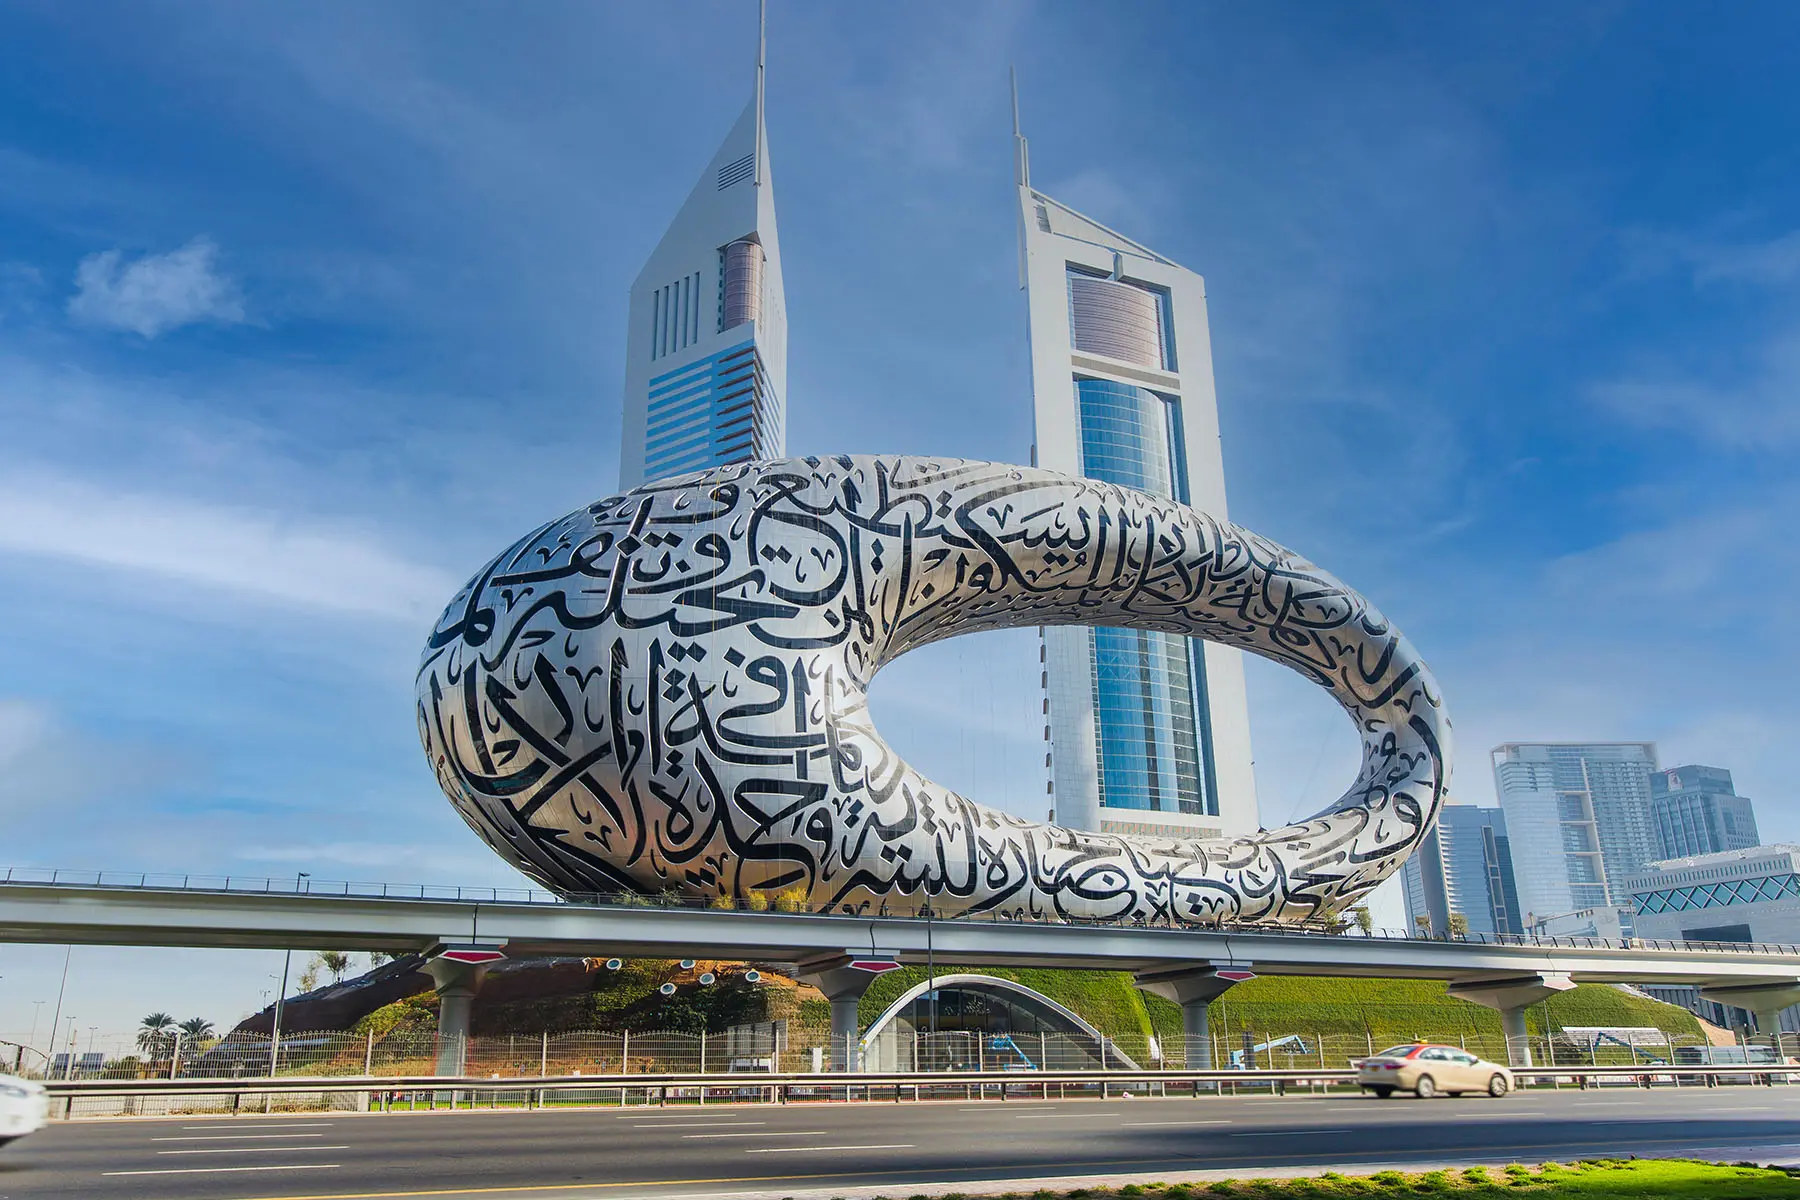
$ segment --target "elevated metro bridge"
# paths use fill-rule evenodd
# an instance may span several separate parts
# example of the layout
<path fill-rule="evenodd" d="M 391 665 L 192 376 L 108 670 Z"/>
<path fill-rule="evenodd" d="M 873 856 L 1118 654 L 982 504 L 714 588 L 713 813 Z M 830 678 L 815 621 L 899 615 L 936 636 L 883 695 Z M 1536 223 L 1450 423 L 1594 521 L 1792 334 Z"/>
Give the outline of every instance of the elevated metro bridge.
<path fill-rule="evenodd" d="M 1046 920 L 730 910 L 635 902 L 572 902 L 529 890 L 399 887 L 388 885 L 12 870 L 0 872 L 0 942 L 137 946 L 284 949 L 314 946 L 424 954 L 441 995 L 444 1031 L 462 1031 L 482 972 L 482 955 L 701 958 L 791 962 L 832 1001 L 834 1033 L 847 1045 L 856 1039 L 856 1004 L 883 962 L 1129 970 L 1141 985 L 1182 1005 L 1186 1033 L 1205 1041 L 1207 1003 L 1253 974 L 1440 979 L 1455 996 L 1498 1009 L 1509 1036 L 1523 1036 L 1525 1007 L 1580 982 L 1697 985 L 1703 996 L 1750 1010 L 1769 1028 L 1780 1010 L 1800 1001 L 1800 946 L 1563 938 L 1430 938 Z"/>

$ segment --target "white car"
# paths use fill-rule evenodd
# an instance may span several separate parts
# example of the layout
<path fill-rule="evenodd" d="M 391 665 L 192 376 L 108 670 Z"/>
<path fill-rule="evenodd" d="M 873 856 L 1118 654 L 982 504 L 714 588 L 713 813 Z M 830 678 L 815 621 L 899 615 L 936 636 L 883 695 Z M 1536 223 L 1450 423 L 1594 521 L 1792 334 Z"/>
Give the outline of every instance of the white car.
<path fill-rule="evenodd" d="M 42 1085 L 36 1082 L 7 1075 L 0 1074 L 0 1146 L 39 1129 L 46 1123 L 48 1115 L 48 1093 Z"/>
<path fill-rule="evenodd" d="M 1509 1067 L 1483 1060 L 1457 1046 L 1412 1043 L 1393 1047 L 1355 1063 L 1360 1088 L 1385 1100 L 1397 1090 L 1414 1092 L 1420 1099 L 1429 1099 L 1439 1094 L 1457 1095 L 1467 1092 L 1484 1092 L 1498 1099 L 1514 1089 L 1516 1077 Z"/>

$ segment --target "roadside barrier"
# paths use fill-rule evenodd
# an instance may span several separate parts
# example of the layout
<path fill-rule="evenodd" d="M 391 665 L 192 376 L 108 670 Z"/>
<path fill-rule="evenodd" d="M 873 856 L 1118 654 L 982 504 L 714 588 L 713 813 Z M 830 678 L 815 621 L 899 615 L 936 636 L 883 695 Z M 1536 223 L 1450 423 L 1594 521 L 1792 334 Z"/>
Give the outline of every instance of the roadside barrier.
<path fill-rule="evenodd" d="M 398 1111 L 428 1107 L 544 1107 L 578 1102 L 658 1106 L 687 1103 L 903 1102 L 942 1099 L 1109 1098 L 1131 1096 L 1203 1096 L 1252 1092 L 1301 1093 L 1357 1088 L 1353 1069 L 1310 1070 L 1022 1071 L 899 1073 L 768 1073 L 513 1077 L 282 1077 L 275 1080 L 217 1079 L 48 1081 L 53 1118 L 216 1111 L 236 1112 L 313 1107 Z M 1518 1087 L 1781 1086 L 1800 1083 L 1800 1068 L 1783 1065 L 1658 1065 L 1654 1066 L 1514 1067 Z"/>

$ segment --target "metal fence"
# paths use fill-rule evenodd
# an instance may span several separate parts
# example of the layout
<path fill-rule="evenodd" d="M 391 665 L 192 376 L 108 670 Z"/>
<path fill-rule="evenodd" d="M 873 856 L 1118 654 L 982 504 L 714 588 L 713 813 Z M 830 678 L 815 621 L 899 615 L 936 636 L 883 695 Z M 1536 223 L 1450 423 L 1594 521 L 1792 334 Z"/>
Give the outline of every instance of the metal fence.
<path fill-rule="evenodd" d="M 52 1083 L 51 1113 L 54 1118 L 202 1113 L 483 1107 L 540 1108 L 567 1105 L 658 1105 L 721 1102 L 919 1101 L 932 1099 L 1109 1098 L 1122 1095 L 1202 1098 L 1215 1094 L 1319 1092 L 1356 1088 L 1355 1072 L 1339 1067 L 1328 1070 L 995 1071 L 828 1074 L 792 1072 L 737 1075 L 667 1073 L 579 1077 L 291 1077 L 275 1080 L 96 1081 Z M 1785 1086 L 1800 1082 L 1800 1071 L 1762 1065 L 1710 1065 L 1534 1067 L 1516 1073 L 1519 1087 L 1651 1087 Z"/>
<path fill-rule="evenodd" d="M 755 894 L 736 900 L 710 901 L 681 895 L 673 891 L 557 894 L 530 888 L 504 888 L 244 876 L 78 870 L 62 868 L 0 867 L 0 884 L 187 891 L 236 894 L 301 895 L 374 899 L 678 909 L 728 909 L 867 918 L 949 919 L 931 911 L 928 900 L 878 903 L 865 902 L 817 905 L 785 893 Z M 1247 934 L 1301 934 L 1581 949 L 1707 950 L 1790 956 L 1800 955 L 1800 946 L 1784 944 L 1469 933 L 1424 935 L 1416 929 L 1360 929 L 1354 925 L 1283 927 L 1190 922 L 1177 917 L 1101 919 L 1065 917 L 1055 913 L 993 912 L 956 914 L 955 920 L 1010 924 L 1048 924 L 1113 927 L 1184 928 Z"/>
<path fill-rule="evenodd" d="M 891 1024 L 874 1037 L 844 1045 L 825 1025 L 780 1021 L 741 1026 L 720 1033 L 588 1031 L 474 1036 L 448 1043 L 431 1028 L 402 1028 L 384 1034 L 302 1030 L 283 1035 L 276 1047 L 265 1034 L 234 1032 L 221 1040 L 193 1045 L 165 1042 L 153 1053 L 126 1053 L 101 1060 L 104 1051 L 46 1063 L 21 1063 L 21 1074 L 48 1080 L 251 1080 L 300 1076 L 408 1076 L 432 1074 L 441 1060 L 457 1064 L 457 1074 L 488 1078 L 660 1074 L 731 1074 L 823 1071 L 853 1063 L 857 1069 L 892 1072 L 981 1071 L 1085 1071 L 1145 1069 L 1339 1070 L 1394 1043 L 1371 1035 L 1284 1028 L 1223 1033 L 1203 1039 L 1136 1035 L 1113 1037 L 1049 1031 L 929 1030 Z M 1424 1029 L 1409 1032 L 1408 1040 L 1456 1045 L 1492 1062 L 1540 1066 L 1649 1067 L 1730 1057 L 1734 1049 L 1709 1050 L 1700 1037 L 1666 1034 L 1657 1042 L 1641 1031 L 1631 1043 L 1564 1035 L 1516 1038 Z M 1800 1058 L 1800 1033 L 1750 1039 L 1750 1054 L 1778 1062 Z"/>

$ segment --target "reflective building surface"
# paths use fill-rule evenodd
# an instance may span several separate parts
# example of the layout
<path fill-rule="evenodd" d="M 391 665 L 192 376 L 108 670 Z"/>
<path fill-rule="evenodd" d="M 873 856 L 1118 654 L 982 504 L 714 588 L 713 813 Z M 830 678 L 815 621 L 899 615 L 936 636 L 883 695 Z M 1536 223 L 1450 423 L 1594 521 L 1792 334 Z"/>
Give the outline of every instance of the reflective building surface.
<path fill-rule="evenodd" d="M 1478 934 L 1516 934 L 1524 932 L 1505 815 L 1500 809 L 1458 804 L 1446 805 L 1440 817 L 1438 832 L 1449 913 L 1460 913 L 1467 922 L 1467 932 Z M 1430 917 L 1421 878 L 1422 862 L 1419 855 L 1409 859 L 1401 876 L 1409 920 L 1416 925 L 1420 917 Z"/>
<path fill-rule="evenodd" d="M 1760 842 L 1751 799 L 1736 795 L 1730 771 L 1719 768 L 1688 764 L 1653 773 L 1650 779 L 1652 805 L 1657 828 L 1658 858 L 1673 859 L 1755 847 Z"/>
<path fill-rule="evenodd" d="M 785 449 L 786 316 L 772 182 L 763 122 L 759 62 L 756 93 L 687 198 L 630 291 L 620 486 L 735 463 L 782 456 Z"/>
<path fill-rule="evenodd" d="M 1520 902 L 1527 920 L 1628 902 L 1621 882 L 1658 857 L 1651 798 L 1651 774 L 1656 768 L 1656 746 L 1648 743 L 1509 743 L 1492 750 L 1496 789 L 1509 833 Z"/>
<path fill-rule="evenodd" d="M 1198 275 L 1031 187 L 1023 137 L 1017 139 L 1021 232 L 1021 283 L 1028 296 L 1037 464 L 1224 513 L 1225 495 L 1203 281 Z M 1048 805 L 1057 823 L 1091 831 L 1195 836 L 1252 831 L 1259 825 L 1240 657 L 1235 649 L 1156 630 L 1046 628 L 1042 650 Z"/>
<path fill-rule="evenodd" d="M 761 461 L 658 482 L 584 506 L 529 533 L 479 571 L 444 610 L 428 642 L 416 680 L 418 730 L 440 784 L 460 815 L 507 861 L 557 891 L 743 900 L 790 893 L 797 906 L 841 914 L 994 914 L 1013 919 L 1120 919 L 1159 923 L 1324 924 L 1402 868 L 1436 821 L 1449 789 L 1451 730 L 1438 687 L 1416 650 L 1378 608 L 1300 556 L 1247 530 L 1161 496 L 1036 468 L 960 460 L 850 455 Z M 985 807 L 920 775 L 882 739 L 868 711 L 868 687 L 883 665 L 917 647 L 982 630 L 1100 627 L 1222 643 L 1287 666 L 1329 691 L 1358 731 L 1363 756 L 1356 780 L 1315 818 L 1248 835 L 1169 837 L 1142 827 L 1119 833 L 1082 832 Z M 1145 773 L 1135 785 L 1153 799 L 1180 792 L 1156 774 L 1180 746 L 1119 751 Z"/>
<path fill-rule="evenodd" d="M 1636 933 L 1647 938 L 1729 942 L 1800 943 L 1800 846 L 1777 844 L 1655 862 L 1626 882 L 1629 898 L 1637 912 Z"/>

